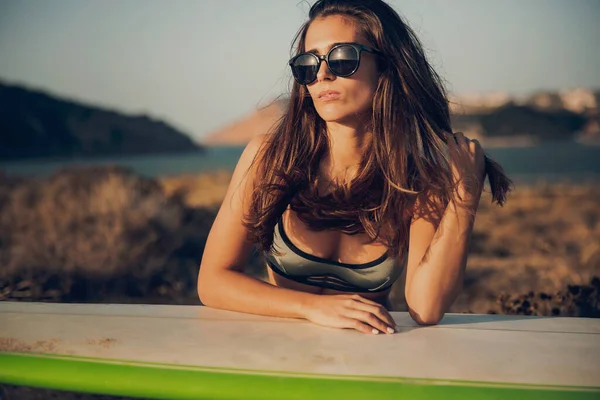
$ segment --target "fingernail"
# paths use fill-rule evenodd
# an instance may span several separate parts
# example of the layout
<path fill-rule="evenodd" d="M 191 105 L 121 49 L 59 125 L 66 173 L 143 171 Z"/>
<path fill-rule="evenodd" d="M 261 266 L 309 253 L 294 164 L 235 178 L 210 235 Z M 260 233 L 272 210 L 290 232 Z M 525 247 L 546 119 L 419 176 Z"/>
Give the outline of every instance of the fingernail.
<path fill-rule="evenodd" d="M 372 331 L 373 334 L 378 334 L 379 332 L 377 329 L 373 328 Z"/>
<path fill-rule="evenodd" d="M 395 330 L 393 328 L 389 327 L 387 329 L 388 333 L 390 333 L 390 334 L 395 332 Z"/>

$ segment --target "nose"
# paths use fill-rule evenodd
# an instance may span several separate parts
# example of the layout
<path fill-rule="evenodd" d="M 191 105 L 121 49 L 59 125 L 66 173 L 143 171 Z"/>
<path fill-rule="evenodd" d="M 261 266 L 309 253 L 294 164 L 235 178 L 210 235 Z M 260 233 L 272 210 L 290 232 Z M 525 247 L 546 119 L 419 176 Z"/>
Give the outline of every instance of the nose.
<path fill-rule="evenodd" d="M 317 82 L 320 82 L 326 79 L 333 79 L 336 77 L 335 76 L 331 71 L 328 66 L 327 62 L 323 59 L 320 63 L 319 68 L 317 75 Z"/>

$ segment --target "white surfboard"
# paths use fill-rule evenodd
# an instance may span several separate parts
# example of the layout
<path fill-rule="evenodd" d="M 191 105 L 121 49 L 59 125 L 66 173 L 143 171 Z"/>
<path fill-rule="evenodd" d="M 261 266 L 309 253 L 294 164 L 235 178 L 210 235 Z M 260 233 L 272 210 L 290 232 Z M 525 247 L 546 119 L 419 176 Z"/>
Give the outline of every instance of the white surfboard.
<path fill-rule="evenodd" d="M 448 314 L 437 326 L 418 326 L 406 312 L 391 313 L 399 326 L 396 334 L 367 335 L 356 331 L 321 327 L 304 320 L 267 317 L 220 310 L 199 306 L 136 305 L 105 304 L 101 305 L 1 302 L 0 309 L 0 382 L 57 389 L 148 398 L 171 398 L 342 399 L 390 397 L 411 399 L 490 398 L 600 399 L 600 320 L 583 318 Z"/>

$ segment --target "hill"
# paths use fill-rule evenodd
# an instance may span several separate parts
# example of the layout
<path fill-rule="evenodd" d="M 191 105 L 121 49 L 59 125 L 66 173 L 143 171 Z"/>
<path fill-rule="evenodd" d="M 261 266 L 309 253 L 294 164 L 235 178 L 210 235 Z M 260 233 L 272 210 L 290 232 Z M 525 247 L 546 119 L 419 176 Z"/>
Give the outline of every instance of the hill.
<path fill-rule="evenodd" d="M 275 101 L 271 104 L 229 124 L 210 134 L 203 139 L 202 143 L 208 145 L 241 145 L 250 141 L 253 136 L 268 132 L 273 125 L 282 115 L 287 105 L 287 100 L 283 99 Z"/>
<path fill-rule="evenodd" d="M 600 143 L 600 113 L 598 108 L 600 92 L 582 88 L 557 92 L 540 92 L 521 98 L 515 98 L 503 93 L 482 94 L 477 96 L 452 97 L 450 104 L 452 131 L 460 131 L 470 138 L 479 140 L 484 147 L 530 146 L 549 141 L 577 141 L 583 144 L 593 144 Z M 262 109 L 253 112 L 206 136 L 202 143 L 208 145 L 241 145 L 248 142 L 255 135 L 267 132 L 284 112 L 287 100 L 281 99 Z"/>
<path fill-rule="evenodd" d="M 46 157 L 78 157 L 198 151 L 203 148 L 196 144 L 184 133 L 159 120 L 155 120 L 145 115 L 131 116 L 61 98 L 38 91 L 0 83 L 0 160 Z"/>

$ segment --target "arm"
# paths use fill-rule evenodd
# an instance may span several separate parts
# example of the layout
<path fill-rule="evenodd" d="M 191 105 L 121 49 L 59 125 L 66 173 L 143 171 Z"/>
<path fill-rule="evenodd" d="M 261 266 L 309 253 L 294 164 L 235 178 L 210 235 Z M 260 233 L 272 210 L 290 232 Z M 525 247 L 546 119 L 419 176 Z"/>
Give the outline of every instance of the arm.
<path fill-rule="evenodd" d="M 355 329 L 368 334 L 383 332 L 393 333 L 395 322 L 385 307 L 358 295 L 347 294 L 337 295 L 312 294 L 274 286 L 244 274 L 244 267 L 254 245 L 246 240 L 247 230 L 242 223 L 243 213 L 247 212 L 251 197 L 255 172 L 251 165 L 266 135 L 262 135 L 252 140 L 245 149 L 234 172 L 227 192 L 207 239 L 198 277 L 198 294 L 202 302 L 207 306 L 241 312 L 280 317 L 303 318 L 317 324 L 331 327 Z"/>
<path fill-rule="evenodd" d="M 262 135 L 252 139 L 245 149 L 233 173 L 227 193 L 209 233 L 201 262 L 197 288 L 199 297 L 204 305 L 217 308 L 256 314 L 282 317 L 303 318 L 305 305 L 316 295 L 273 286 L 244 274 L 244 268 L 254 246 L 245 239 L 246 229 L 242 224 L 243 213 L 247 211 L 255 177 L 255 171 L 249 168 L 266 136 Z"/>
<path fill-rule="evenodd" d="M 434 218 L 419 217 L 413 220 L 410 230 L 410 239 L 409 258 L 407 266 L 406 293 L 406 299 L 411 317 L 419 324 L 434 324 L 438 323 L 461 291 L 466 267 L 468 249 L 475 218 L 470 214 L 466 208 L 450 202 L 445 209 L 441 221 L 437 222 Z M 473 208 L 476 212 L 477 205 Z"/>
<path fill-rule="evenodd" d="M 453 168 L 453 175 L 459 184 L 454 195 L 456 202 L 450 201 L 444 209 L 437 198 L 417 199 L 415 206 L 415 213 L 411 224 L 405 295 L 411 317 L 419 324 L 437 324 L 455 300 L 462 288 L 470 240 L 485 176 L 483 152 L 478 142 L 464 137 L 461 133 L 456 133 L 456 140 L 450 135 L 449 145 Z M 439 205 L 443 212 L 439 217 L 431 203 Z M 470 176 L 475 176 L 478 180 L 463 179 Z"/>

